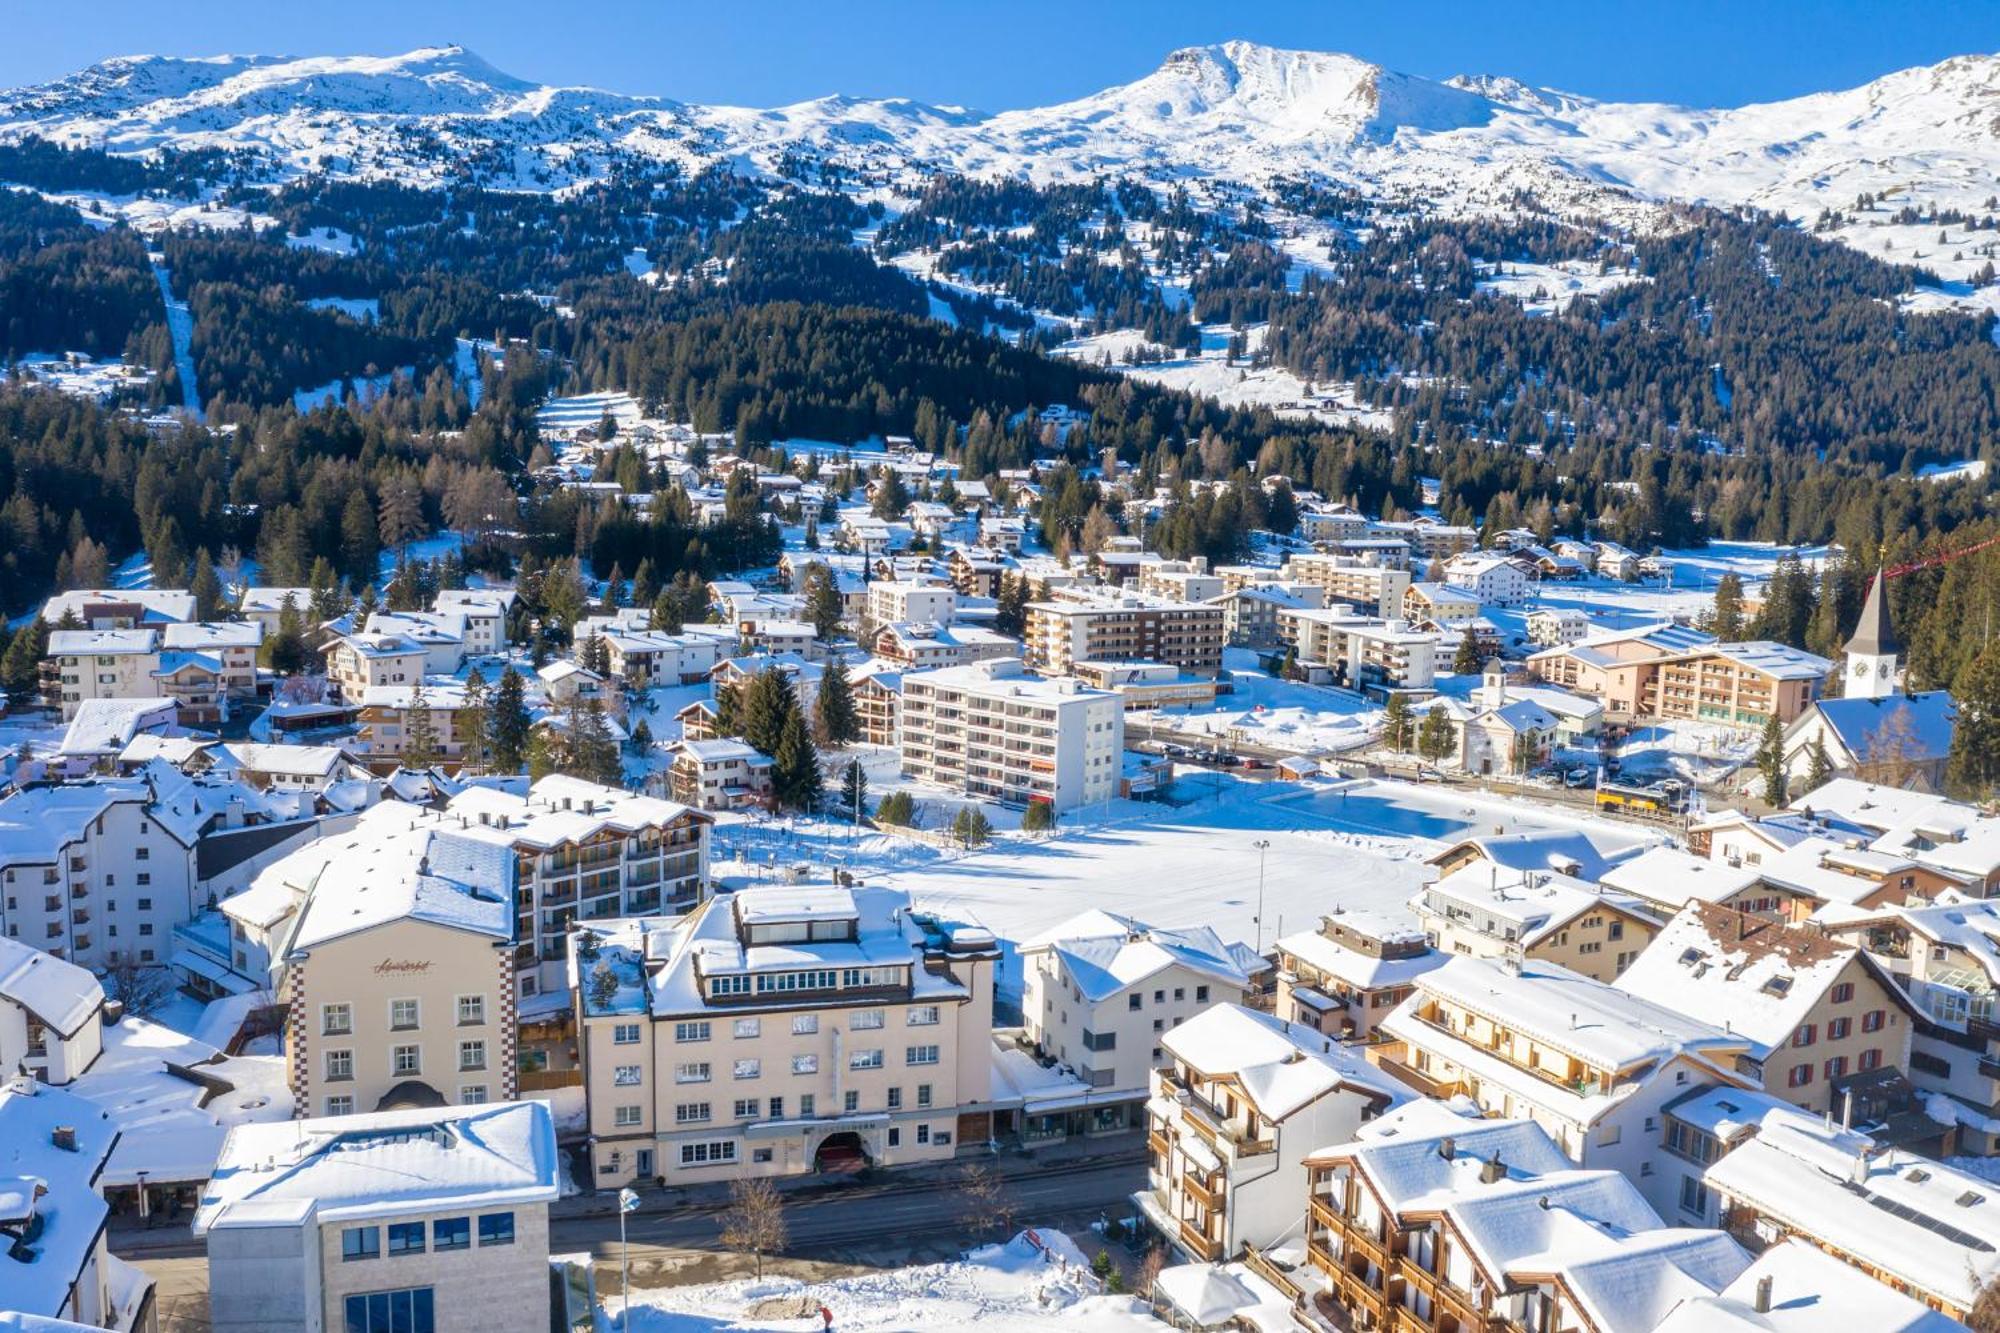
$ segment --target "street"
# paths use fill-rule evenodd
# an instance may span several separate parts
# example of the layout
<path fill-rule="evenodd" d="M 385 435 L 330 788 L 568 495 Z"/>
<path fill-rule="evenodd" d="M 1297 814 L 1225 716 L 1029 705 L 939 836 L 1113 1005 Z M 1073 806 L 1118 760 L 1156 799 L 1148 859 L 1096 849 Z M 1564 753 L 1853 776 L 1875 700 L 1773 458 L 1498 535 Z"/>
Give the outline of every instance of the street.
<path fill-rule="evenodd" d="M 789 1199 L 784 1213 L 790 1238 L 781 1258 L 766 1261 L 766 1270 L 809 1279 L 950 1259 L 975 1244 L 999 1239 L 998 1227 L 968 1228 L 961 1194 L 952 1180 L 864 1185 Z M 1145 1159 L 1136 1155 L 1128 1160 L 1058 1165 L 1005 1178 L 1004 1198 L 1014 1211 L 1014 1226 L 1041 1225 L 1081 1233 L 1104 1215 L 1129 1215 L 1128 1196 L 1145 1185 Z M 749 1275 L 751 1259 L 719 1248 L 719 1208 L 713 1205 L 634 1214 L 626 1220 L 634 1289 L 715 1282 Z M 199 1243 L 181 1236 L 150 1244 L 145 1233 L 114 1233 L 112 1248 L 154 1276 L 160 1333 L 208 1333 L 206 1263 Z M 619 1287 L 619 1230 L 615 1214 L 554 1218 L 551 1228 L 552 1254 L 592 1253 L 597 1258 L 599 1299 L 614 1299 Z"/>

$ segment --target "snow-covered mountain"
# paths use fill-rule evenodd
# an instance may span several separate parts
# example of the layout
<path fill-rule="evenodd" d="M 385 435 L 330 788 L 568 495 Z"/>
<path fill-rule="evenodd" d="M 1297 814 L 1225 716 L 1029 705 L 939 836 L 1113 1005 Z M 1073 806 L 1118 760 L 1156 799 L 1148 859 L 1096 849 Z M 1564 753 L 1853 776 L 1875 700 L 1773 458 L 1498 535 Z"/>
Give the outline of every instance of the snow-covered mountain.
<path fill-rule="evenodd" d="M 260 149 L 281 173 L 307 170 L 435 183 L 475 161 L 492 184 L 551 189 L 597 173 L 621 152 L 697 164 L 723 160 L 756 170 L 799 148 L 837 158 L 889 180 L 922 169 L 1025 173 L 1044 180 L 1117 173 L 1260 186 L 1275 176 L 1307 175 L 1448 209 L 1508 208 L 1529 194 L 1549 209 L 1641 207 L 1670 199 L 1752 204 L 1804 214 L 1850 205 L 1861 191 L 1982 210 L 2000 179 L 2000 57 L 1973 55 L 1891 74 L 1859 88 L 1725 110 L 1607 102 L 1483 75 L 1436 81 L 1386 70 L 1357 58 L 1232 42 L 1177 51 L 1139 80 L 1059 105 L 989 114 L 894 99 L 830 97 L 771 110 L 712 106 L 529 83 L 498 71 L 462 47 L 429 48 L 394 57 L 115 58 L 50 84 L 0 93 L 0 139 L 29 134 L 135 154 L 166 147 Z"/>

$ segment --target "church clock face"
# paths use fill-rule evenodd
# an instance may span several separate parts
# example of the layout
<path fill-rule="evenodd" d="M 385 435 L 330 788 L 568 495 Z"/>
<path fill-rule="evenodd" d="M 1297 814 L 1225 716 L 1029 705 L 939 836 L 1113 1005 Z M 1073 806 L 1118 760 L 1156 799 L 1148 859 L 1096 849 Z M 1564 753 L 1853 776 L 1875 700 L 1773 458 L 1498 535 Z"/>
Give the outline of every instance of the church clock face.
<path fill-rule="evenodd" d="M 1889 663 L 1885 660 L 1877 664 L 1877 675 L 1886 678 L 1889 673 Z"/>
<path fill-rule="evenodd" d="M 1858 679 L 1866 677 L 1869 671 L 1868 664 L 1864 662 L 1855 662 L 1853 669 L 1853 674 Z"/>

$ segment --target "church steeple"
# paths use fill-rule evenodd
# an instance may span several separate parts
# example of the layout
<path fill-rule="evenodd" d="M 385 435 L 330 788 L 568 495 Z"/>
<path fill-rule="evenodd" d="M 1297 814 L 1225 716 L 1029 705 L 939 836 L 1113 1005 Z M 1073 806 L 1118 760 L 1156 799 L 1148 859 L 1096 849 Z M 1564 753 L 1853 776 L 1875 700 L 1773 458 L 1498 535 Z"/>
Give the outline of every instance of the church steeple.
<path fill-rule="evenodd" d="M 1845 646 L 1848 674 L 1845 691 L 1846 697 L 1885 698 L 1894 694 L 1899 650 L 1889 617 L 1884 573 L 1879 569 L 1871 584 L 1855 631 Z"/>

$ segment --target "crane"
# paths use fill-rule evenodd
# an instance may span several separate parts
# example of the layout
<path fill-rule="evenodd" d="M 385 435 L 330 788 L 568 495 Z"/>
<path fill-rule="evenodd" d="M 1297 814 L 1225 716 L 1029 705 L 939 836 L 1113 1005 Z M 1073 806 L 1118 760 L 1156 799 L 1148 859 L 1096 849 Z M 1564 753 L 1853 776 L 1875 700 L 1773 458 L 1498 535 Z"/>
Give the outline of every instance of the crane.
<path fill-rule="evenodd" d="M 1994 536 L 1969 545 L 1907 562 L 1883 570 L 1884 578 L 1895 578 L 1922 569 L 1951 562 L 1979 551 L 2000 545 L 2000 536 Z"/>

